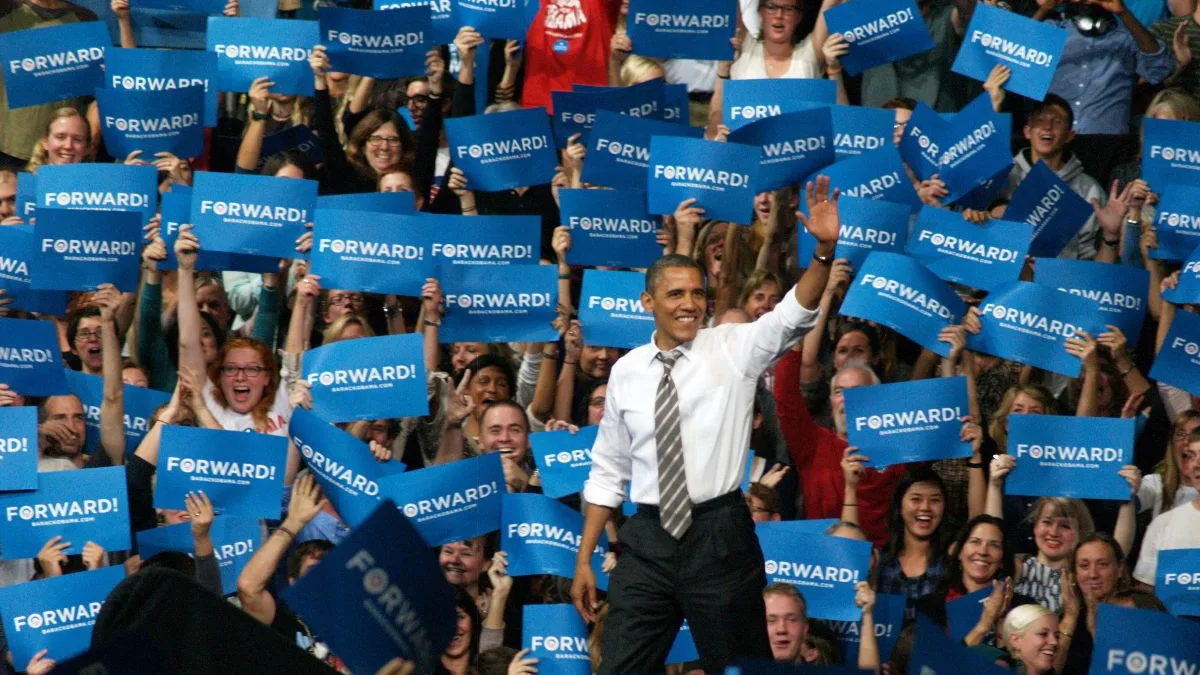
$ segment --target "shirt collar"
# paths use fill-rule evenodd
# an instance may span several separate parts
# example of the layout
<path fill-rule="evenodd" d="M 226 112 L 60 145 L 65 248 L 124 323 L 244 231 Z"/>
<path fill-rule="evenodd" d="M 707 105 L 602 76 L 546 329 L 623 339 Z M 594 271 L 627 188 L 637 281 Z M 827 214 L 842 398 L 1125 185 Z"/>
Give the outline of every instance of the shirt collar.
<path fill-rule="evenodd" d="M 663 351 L 657 345 L 654 341 L 654 336 L 658 333 L 655 330 L 651 337 L 649 356 L 647 365 L 651 365 L 658 361 L 657 355 Z M 694 341 L 682 343 L 675 348 L 684 359 L 690 360 L 690 352 L 692 351 Z"/>

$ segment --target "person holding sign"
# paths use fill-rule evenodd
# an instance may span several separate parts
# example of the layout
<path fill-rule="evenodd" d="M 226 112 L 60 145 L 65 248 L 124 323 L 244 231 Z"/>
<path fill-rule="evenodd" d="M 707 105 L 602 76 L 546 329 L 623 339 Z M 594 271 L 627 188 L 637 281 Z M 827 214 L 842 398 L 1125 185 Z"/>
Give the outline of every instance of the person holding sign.
<path fill-rule="evenodd" d="M 1200 498 L 1163 513 L 1154 519 L 1146 533 L 1134 573 L 1134 578 L 1145 587 L 1152 590 L 1156 579 L 1158 553 L 1163 550 L 1194 548 L 1200 548 Z M 1190 476 L 1194 485 L 1200 474 L 1200 433 L 1193 432 L 1189 435 L 1187 448 L 1180 457 L 1180 471 L 1182 475 Z"/>
<path fill-rule="evenodd" d="M 92 144 L 91 127 L 88 121 L 75 107 L 62 107 L 55 110 L 45 126 L 45 132 L 32 147 L 32 152 L 25 170 L 36 173 L 38 167 L 44 165 L 57 165 L 81 163 L 86 160 Z"/>
<path fill-rule="evenodd" d="M 677 255 L 660 258 L 647 272 L 642 304 L 655 315 L 656 331 L 650 344 L 637 348 L 618 361 L 610 377 L 605 412 L 592 453 L 592 470 L 583 492 L 588 505 L 571 596 L 584 619 L 595 620 L 596 582 L 590 558 L 606 522 L 624 499 L 631 479 L 639 509 L 620 537 L 630 548 L 609 582 L 610 610 L 605 627 L 601 673 L 648 672 L 661 668 L 681 621 L 687 617 L 705 668 L 717 668 L 741 658 L 770 656 L 760 590 L 765 583 L 763 560 L 746 503 L 739 490 L 745 462 L 756 382 L 763 371 L 813 325 L 840 228 L 836 190 L 830 191 L 828 177 L 807 185 L 808 216 L 799 216 L 818 242 L 813 262 L 792 291 L 758 322 L 701 330 L 706 302 L 702 268 L 691 259 Z M 719 595 L 706 592 L 716 586 L 724 589 Z"/>

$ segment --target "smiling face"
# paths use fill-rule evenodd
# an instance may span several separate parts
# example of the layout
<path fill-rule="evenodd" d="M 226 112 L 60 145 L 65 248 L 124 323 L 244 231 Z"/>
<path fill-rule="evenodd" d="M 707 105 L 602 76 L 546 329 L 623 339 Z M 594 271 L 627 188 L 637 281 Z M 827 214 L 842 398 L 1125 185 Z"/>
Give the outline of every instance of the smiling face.
<path fill-rule="evenodd" d="M 481 417 L 489 405 L 497 401 L 508 400 L 511 396 L 511 385 L 505 372 L 496 366 L 488 366 L 473 374 L 467 392 L 471 397 L 476 406 L 476 414 Z"/>
<path fill-rule="evenodd" d="M 1034 523 L 1034 540 L 1040 554 L 1049 562 L 1055 562 L 1063 560 L 1073 550 L 1078 538 L 1077 524 L 1070 519 L 1060 514 L 1055 514 L 1053 505 L 1048 503 L 1043 505 L 1042 509 Z"/>
<path fill-rule="evenodd" d="M 85 317 L 79 321 L 73 345 L 73 349 L 82 362 L 84 372 L 92 374 L 100 374 L 102 366 L 101 328 L 103 322 L 97 317 Z"/>
<path fill-rule="evenodd" d="M 876 357 L 872 349 L 870 341 L 866 334 L 858 330 L 854 330 L 845 334 L 840 338 L 835 346 L 834 355 L 834 369 L 840 368 L 843 363 L 851 358 L 874 364 Z"/>
<path fill-rule="evenodd" d="M 1053 158 L 1059 156 L 1075 135 L 1071 128 L 1068 112 L 1055 105 L 1046 106 L 1037 116 L 1030 118 L 1024 129 L 1024 134 L 1036 156 Z"/>
<path fill-rule="evenodd" d="M 1059 648 L 1058 619 L 1055 614 L 1047 614 L 1030 623 L 1022 632 L 1009 635 L 1009 642 L 1019 659 L 1025 666 L 1025 671 L 1031 675 L 1040 675 L 1052 671 L 1054 658 Z"/>
<path fill-rule="evenodd" d="M 1003 532 L 992 523 L 979 523 L 972 530 L 959 553 L 959 559 L 963 572 L 963 583 L 969 589 L 977 589 L 991 582 L 1000 570 L 1004 551 Z"/>
<path fill-rule="evenodd" d="M 940 524 L 944 511 L 944 496 L 940 487 L 934 483 L 918 482 L 910 486 L 901 499 L 901 518 L 907 533 L 918 539 L 928 539 L 932 537 Z"/>
<path fill-rule="evenodd" d="M 587 417 L 586 424 L 590 426 L 599 424 L 602 418 L 604 413 L 607 389 L 607 385 L 603 384 L 596 387 L 589 398 L 587 406 Z"/>
<path fill-rule="evenodd" d="M 451 365 L 454 372 L 461 373 L 466 366 L 477 357 L 488 352 L 488 344 L 480 342 L 461 342 L 457 343 L 452 343 L 450 348 L 451 356 Z"/>
<path fill-rule="evenodd" d="M 455 659 L 464 656 L 470 648 L 471 633 L 473 629 L 472 625 L 472 620 L 469 614 L 461 608 L 456 607 L 456 619 L 454 636 L 446 648 L 444 655 L 449 658 Z"/>
<path fill-rule="evenodd" d="M 427 82 L 423 81 L 414 81 L 408 85 L 406 91 L 407 101 L 406 105 L 412 117 L 415 129 L 420 126 L 426 109 L 430 102 L 429 95 L 429 86 Z"/>
<path fill-rule="evenodd" d="M 803 607 L 793 598 L 783 593 L 767 593 L 764 599 L 769 640 L 773 658 L 779 663 L 797 663 L 807 637 L 808 625 Z"/>
<path fill-rule="evenodd" d="M 482 453 L 500 452 L 513 462 L 522 463 L 528 455 L 529 447 L 527 422 L 524 412 L 507 405 L 489 407 L 481 417 L 479 442 Z"/>
<path fill-rule="evenodd" d="M 270 380 L 270 376 L 262 359 L 256 350 L 248 348 L 235 348 L 227 353 L 221 370 L 220 383 L 226 401 L 230 409 L 239 414 L 249 413 L 261 402 L 266 387 Z"/>
<path fill-rule="evenodd" d="M 1085 600 L 1092 604 L 1103 602 L 1115 591 L 1124 568 L 1123 563 L 1117 560 L 1111 547 L 1102 541 L 1089 541 L 1079 547 L 1075 555 L 1075 576 Z"/>
<path fill-rule="evenodd" d="M 368 165 L 379 174 L 394 167 L 398 162 L 403 151 L 399 132 L 394 123 L 389 121 L 378 127 L 366 140 L 365 155 Z"/>
<path fill-rule="evenodd" d="M 1180 481 L 1182 485 L 1191 487 L 1197 484 L 1190 472 L 1184 469 L 1184 456 L 1188 449 L 1188 437 L 1191 432 L 1200 427 L 1200 419 L 1192 419 L 1177 425 L 1174 431 L 1171 448 L 1175 456 L 1176 463 L 1180 470 Z M 1193 452 L 1193 457 L 1197 454 Z"/>
<path fill-rule="evenodd" d="M 72 458 L 78 456 L 83 448 L 86 431 L 86 417 L 82 403 L 77 396 L 70 394 L 49 397 L 43 405 L 46 421 L 58 422 L 66 425 L 73 434 L 72 440 L 65 444 L 50 438 L 51 446 L 58 454 Z"/>
<path fill-rule="evenodd" d="M 620 355 L 619 349 L 613 348 L 584 345 L 580 353 L 579 364 L 580 370 L 592 378 L 603 378 L 608 376 L 611 371 L 612 366 Z"/>
<path fill-rule="evenodd" d="M 84 161 L 88 148 L 88 134 L 87 127 L 82 117 L 76 116 L 58 118 L 50 124 L 47 136 L 40 140 L 47 153 L 47 164 L 58 165 L 80 163 Z"/>
<path fill-rule="evenodd" d="M 481 540 L 473 539 L 443 545 L 439 551 L 438 561 L 447 582 L 454 586 L 468 589 L 476 587 L 481 576 L 490 566 L 490 561 L 485 558 Z"/>
<path fill-rule="evenodd" d="M 1200 484 L 1200 442 L 1194 442 L 1189 444 L 1180 454 L 1179 459 L 1181 481 L 1186 478 L 1185 484 L 1196 486 Z"/>
<path fill-rule="evenodd" d="M 642 292 L 641 297 L 644 307 L 655 316 L 655 341 L 660 349 L 669 350 L 694 339 L 701 328 L 707 305 L 707 299 L 703 280 L 698 270 L 691 267 L 668 267 L 663 269 L 653 289 L 653 294 Z"/>
<path fill-rule="evenodd" d="M 775 202 L 775 193 L 771 191 L 757 193 L 754 202 L 754 213 L 756 218 L 764 223 L 769 220 L 771 211 Z"/>
<path fill-rule="evenodd" d="M 772 310 L 781 298 L 782 292 L 779 286 L 774 281 L 766 281 L 751 293 L 743 308 L 755 321 L 759 318 Z"/>
<path fill-rule="evenodd" d="M 723 257 L 725 236 L 729 226 L 728 223 L 720 222 L 713 225 L 707 233 L 704 242 L 704 265 L 710 280 L 716 279 L 721 268 L 721 261 Z"/>

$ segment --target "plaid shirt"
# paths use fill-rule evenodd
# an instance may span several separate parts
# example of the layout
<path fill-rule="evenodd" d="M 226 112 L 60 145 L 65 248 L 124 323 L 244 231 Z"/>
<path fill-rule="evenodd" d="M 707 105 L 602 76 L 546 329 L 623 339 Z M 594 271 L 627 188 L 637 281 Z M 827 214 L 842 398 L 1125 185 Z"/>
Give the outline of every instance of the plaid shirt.
<path fill-rule="evenodd" d="M 902 570 L 899 558 L 893 558 L 880 565 L 878 572 L 878 581 L 876 589 L 878 593 L 899 594 L 906 596 L 908 601 L 905 613 L 905 621 L 915 620 L 916 614 L 916 601 L 925 596 L 933 594 L 946 573 L 944 556 L 940 556 L 928 565 L 924 573 L 916 577 L 907 577 Z"/>

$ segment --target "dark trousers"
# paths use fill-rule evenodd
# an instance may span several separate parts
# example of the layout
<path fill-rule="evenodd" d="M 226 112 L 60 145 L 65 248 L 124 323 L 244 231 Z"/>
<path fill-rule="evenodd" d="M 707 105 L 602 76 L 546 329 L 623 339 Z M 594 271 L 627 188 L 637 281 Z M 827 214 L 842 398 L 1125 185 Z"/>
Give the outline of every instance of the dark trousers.
<path fill-rule="evenodd" d="M 610 578 L 609 593 L 610 609 L 604 628 L 600 675 L 663 673 L 665 660 L 683 619 L 687 618 L 705 672 L 721 672 L 724 667 L 742 659 L 771 659 L 765 622 L 763 557 L 748 509 L 740 491 L 694 506 L 692 526 L 678 542 L 661 527 L 656 508 L 643 506 L 621 529 L 622 555 Z"/>

